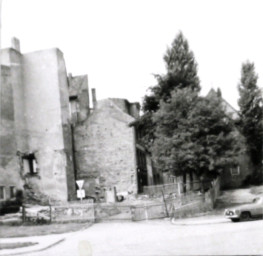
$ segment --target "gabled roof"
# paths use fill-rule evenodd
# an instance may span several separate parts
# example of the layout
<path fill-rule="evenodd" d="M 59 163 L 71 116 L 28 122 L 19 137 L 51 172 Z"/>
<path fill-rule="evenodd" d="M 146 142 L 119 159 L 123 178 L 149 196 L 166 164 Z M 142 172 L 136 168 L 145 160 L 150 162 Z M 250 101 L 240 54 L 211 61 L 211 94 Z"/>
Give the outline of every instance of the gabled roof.
<path fill-rule="evenodd" d="M 218 95 L 216 91 L 212 88 L 211 88 L 206 97 L 211 98 L 216 97 L 220 97 L 221 99 L 222 104 L 226 113 L 227 114 L 231 116 L 231 118 L 236 119 L 237 119 L 239 115 L 237 110 L 228 103 L 225 99 Z"/>

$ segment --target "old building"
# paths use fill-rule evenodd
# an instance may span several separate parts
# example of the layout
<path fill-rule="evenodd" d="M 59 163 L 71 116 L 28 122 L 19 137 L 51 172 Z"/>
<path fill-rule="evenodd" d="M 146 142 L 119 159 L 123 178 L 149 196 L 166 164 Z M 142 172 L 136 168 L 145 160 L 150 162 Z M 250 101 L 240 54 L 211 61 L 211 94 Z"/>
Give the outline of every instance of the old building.
<path fill-rule="evenodd" d="M 86 195 L 94 195 L 96 189 L 105 190 L 114 189 L 135 194 L 141 191 L 138 185 L 138 166 L 141 162 L 141 158 L 136 153 L 136 138 L 134 128 L 128 125 L 139 116 L 139 103 L 131 103 L 123 99 L 108 99 L 96 102 L 95 90 L 92 91 L 93 99 L 93 108 L 90 107 L 88 82 L 87 75 L 73 77 L 71 74 L 67 75 L 63 53 L 58 49 L 54 48 L 25 54 L 21 53 L 18 39 L 13 39 L 11 48 L 1 50 L 1 77 L 0 140 L 0 201 L 14 196 L 16 189 L 23 189 L 28 199 L 44 203 L 54 200 L 63 201 L 76 199 L 76 179 L 83 179 Z M 150 163 L 147 162 L 149 172 L 148 183 L 153 183 Z"/>
<path fill-rule="evenodd" d="M 7 198 L 11 196 L 12 186 L 17 189 L 26 188 L 35 200 L 45 200 L 54 199 L 63 201 L 74 198 L 75 194 L 75 186 L 72 156 L 72 149 L 70 120 L 68 103 L 69 99 L 67 78 L 67 74 L 62 52 L 56 48 L 24 54 L 20 54 L 19 43 L 17 39 L 13 39 L 13 44 L 11 48 L 1 50 L 1 68 L 2 72 L 1 95 L 1 135 L 0 139 L 1 161 L 0 165 L 1 171 L 0 187 L 3 192 L 2 199 Z"/>

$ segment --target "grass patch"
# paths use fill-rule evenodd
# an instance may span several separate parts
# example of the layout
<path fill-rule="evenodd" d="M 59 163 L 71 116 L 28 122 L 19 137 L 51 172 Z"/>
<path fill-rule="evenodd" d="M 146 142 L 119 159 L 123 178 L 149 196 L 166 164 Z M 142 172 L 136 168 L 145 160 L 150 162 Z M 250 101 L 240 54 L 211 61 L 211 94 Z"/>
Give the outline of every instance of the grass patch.
<path fill-rule="evenodd" d="M 57 224 L 53 223 L 55 224 L 39 225 L 28 225 L 12 226 L 4 225 L 0 226 L 0 236 L 1 238 L 22 237 L 37 236 L 55 234 L 59 234 L 68 232 L 72 232 L 80 230 L 86 227 L 86 228 L 91 224 L 89 223 L 65 223 Z"/>
<path fill-rule="evenodd" d="M 0 243 L 0 250 L 7 249 L 14 249 L 24 247 L 30 246 L 38 244 L 37 242 L 33 243 L 34 242 L 25 242 L 23 243 Z"/>

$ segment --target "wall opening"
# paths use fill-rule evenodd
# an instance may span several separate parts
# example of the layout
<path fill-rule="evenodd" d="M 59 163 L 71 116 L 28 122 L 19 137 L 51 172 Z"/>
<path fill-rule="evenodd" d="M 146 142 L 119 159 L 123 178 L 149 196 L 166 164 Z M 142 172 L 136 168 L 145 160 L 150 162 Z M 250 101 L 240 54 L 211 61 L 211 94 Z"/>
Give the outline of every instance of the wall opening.
<path fill-rule="evenodd" d="M 1 199 L 4 200 L 6 196 L 5 193 L 5 187 L 4 186 L 0 186 L 0 201 Z"/>
<path fill-rule="evenodd" d="M 148 184 L 147 169 L 147 165 L 145 152 L 137 148 L 136 150 L 137 166 L 137 171 L 138 189 L 138 193 L 142 193 L 143 191 L 143 186 L 147 186 Z"/>
<path fill-rule="evenodd" d="M 22 157 L 23 161 L 23 168 L 25 173 L 30 173 L 28 174 L 34 175 L 38 174 L 38 171 L 36 159 L 34 154 L 27 154 L 29 155 L 25 155 Z"/>
<path fill-rule="evenodd" d="M 69 99 L 70 116 L 71 116 L 72 123 L 74 123 L 78 122 L 78 117 L 80 110 L 79 102 L 78 100 L 78 96 L 70 96 Z"/>

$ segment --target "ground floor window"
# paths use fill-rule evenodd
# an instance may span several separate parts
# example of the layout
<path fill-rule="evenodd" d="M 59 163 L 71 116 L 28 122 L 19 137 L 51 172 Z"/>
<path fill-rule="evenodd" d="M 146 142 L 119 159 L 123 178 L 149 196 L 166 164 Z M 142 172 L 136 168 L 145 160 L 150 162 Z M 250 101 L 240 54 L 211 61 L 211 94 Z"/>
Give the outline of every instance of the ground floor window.
<path fill-rule="evenodd" d="M 232 176 L 236 176 L 240 175 L 240 166 L 239 165 L 231 168 L 230 167 L 230 171 Z"/>
<path fill-rule="evenodd" d="M 12 198 L 16 196 L 16 193 L 15 195 L 16 191 L 15 186 L 10 186 L 10 198 Z"/>
<path fill-rule="evenodd" d="M 4 186 L 0 186 L 0 199 L 5 199 L 5 187 Z"/>

